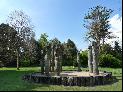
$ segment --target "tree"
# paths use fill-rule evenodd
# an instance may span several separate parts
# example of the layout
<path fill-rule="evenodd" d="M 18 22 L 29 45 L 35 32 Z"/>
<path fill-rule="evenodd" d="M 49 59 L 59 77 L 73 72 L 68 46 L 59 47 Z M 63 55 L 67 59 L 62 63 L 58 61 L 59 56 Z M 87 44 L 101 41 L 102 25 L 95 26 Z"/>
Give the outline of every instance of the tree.
<path fill-rule="evenodd" d="M 77 49 L 75 43 L 73 41 L 69 39 L 67 40 L 67 43 L 64 43 L 63 46 L 64 46 L 64 55 L 63 56 L 64 57 L 64 63 L 66 62 L 67 65 L 67 62 L 70 63 L 68 65 L 72 65 L 75 66 L 75 64 L 77 64 L 76 59 L 77 58 Z M 66 61 L 68 61 L 66 62 Z"/>
<path fill-rule="evenodd" d="M 116 40 L 115 43 L 115 47 L 114 45 L 113 55 L 117 58 L 121 60 L 122 60 L 122 48 L 120 47 L 118 42 Z"/>
<path fill-rule="evenodd" d="M 110 34 L 112 33 L 107 30 L 110 29 L 109 18 L 113 11 L 114 10 L 108 9 L 105 7 L 100 6 L 96 6 L 96 7 L 91 8 L 87 15 L 86 14 L 84 18 L 85 22 L 84 27 L 88 29 L 89 30 L 86 36 L 87 39 L 91 41 L 92 40 L 96 41 L 100 49 L 100 44 L 102 40 L 103 45 L 104 43 L 106 38 L 108 39 L 114 37 Z"/>
<path fill-rule="evenodd" d="M 41 34 L 40 39 L 38 41 L 42 49 L 44 49 L 46 46 L 48 42 L 48 35 L 46 33 L 42 33 L 44 34 Z"/>
<path fill-rule="evenodd" d="M 16 39 L 17 33 L 14 29 L 14 28 L 11 27 L 7 24 L 3 24 L 3 22 L 0 26 L 0 61 L 2 61 L 5 66 L 8 64 L 13 62 L 15 57 L 15 48 L 14 48 L 16 45 Z"/>
<path fill-rule="evenodd" d="M 101 54 L 112 54 L 113 52 L 113 46 L 112 48 L 110 44 L 104 44 L 100 47 L 101 49 L 100 55 Z"/>
<path fill-rule="evenodd" d="M 81 64 L 83 67 L 87 67 L 88 65 L 88 50 L 85 50 L 80 53 L 80 58 Z"/>
<path fill-rule="evenodd" d="M 101 56 L 103 54 L 110 54 L 122 61 L 122 48 L 120 47 L 118 42 L 116 41 L 113 43 L 115 44 L 113 48 L 110 44 L 105 44 L 101 46 L 101 54 L 100 52 Z"/>
<path fill-rule="evenodd" d="M 62 43 L 56 38 L 53 38 L 55 39 L 51 39 L 49 42 L 53 45 L 60 44 Z"/>
<path fill-rule="evenodd" d="M 47 48 L 48 40 L 48 36 L 45 32 L 44 34 L 41 34 L 40 39 L 38 41 L 39 45 L 41 49 L 40 54 L 41 52 L 41 62 L 40 60 L 41 66 L 41 72 L 43 75 L 44 71 L 44 65 L 45 59 L 44 61 L 45 57 Z"/>
<path fill-rule="evenodd" d="M 28 65 L 33 65 L 31 64 L 35 65 L 33 64 L 38 64 L 39 59 L 40 61 L 40 56 L 38 56 L 42 54 L 38 52 L 41 50 L 38 46 L 38 45 L 37 41 L 33 38 L 31 38 L 28 42 L 27 46 L 25 46 L 23 54 L 23 57 L 22 62 L 25 61 L 27 62 L 28 60 Z"/>
<path fill-rule="evenodd" d="M 32 27 L 31 22 L 29 16 L 24 13 L 23 11 L 19 11 L 15 10 L 16 11 L 11 12 L 9 16 L 8 15 L 8 20 L 7 20 L 10 26 L 14 28 L 17 32 L 17 34 L 16 41 L 17 39 L 16 43 L 17 41 L 16 49 L 17 63 L 17 68 L 19 71 L 19 58 L 21 54 L 20 54 L 22 50 L 25 46 L 24 44 L 20 44 L 25 42 L 27 45 L 29 39 L 30 40 L 32 38 L 33 30 L 32 32 L 33 26 Z M 21 39 L 18 39 L 19 38 Z"/>

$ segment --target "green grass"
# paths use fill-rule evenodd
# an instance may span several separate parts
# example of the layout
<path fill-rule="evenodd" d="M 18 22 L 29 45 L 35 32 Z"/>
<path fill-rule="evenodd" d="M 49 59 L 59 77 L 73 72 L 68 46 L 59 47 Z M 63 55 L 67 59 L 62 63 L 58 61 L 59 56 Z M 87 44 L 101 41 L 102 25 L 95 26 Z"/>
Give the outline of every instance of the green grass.
<path fill-rule="evenodd" d="M 30 83 L 22 80 L 22 75 L 34 72 L 38 72 L 40 71 L 40 67 L 23 67 L 25 68 L 20 68 L 20 70 L 16 70 L 16 68 L 0 68 L 0 91 L 61 91 L 59 90 L 66 91 L 122 91 L 122 69 L 120 68 L 99 68 L 99 70 L 112 72 L 114 77 L 115 75 L 116 77 L 118 80 L 118 81 L 108 85 L 97 86 L 91 87 L 85 87 L 71 86 L 73 87 L 67 86 L 61 86 L 63 85 L 59 86 L 53 85 L 40 84 Z M 63 67 L 63 70 L 73 70 L 77 69 L 77 68 L 67 67 Z M 82 68 L 82 70 L 86 70 L 88 68 Z"/>

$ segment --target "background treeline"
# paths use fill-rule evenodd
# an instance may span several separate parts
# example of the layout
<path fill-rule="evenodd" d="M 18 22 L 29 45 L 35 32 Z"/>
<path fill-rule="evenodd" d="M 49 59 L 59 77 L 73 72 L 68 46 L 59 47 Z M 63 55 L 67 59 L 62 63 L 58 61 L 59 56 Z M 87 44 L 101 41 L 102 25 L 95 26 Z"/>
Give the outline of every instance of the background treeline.
<path fill-rule="evenodd" d="M 11 67 L 16 66 L 19 71 L 19 69 L 20 65 L 21 67 L 28 66 L 40 66 L 40 63 L 44 58 L 46 51 L 46 45 L 50 43 L 51 44 L 60 44 L 63 48 L 63 56 L 62 65 L 65 66 L 77 66 L 77 52 L 78 50 L 74 42 L 70 39 L 67 40 L 67 42 L 60 42 L 58 38 L 49 39 L 47 34 L 46 33 L 42 33 L 39 39 L 35 41 L 35 34 L 33 25 L 31 23 L 30 17 L 27 15 L 22 11 L 17 11 L 15 10 L 9 14 L 7 21 L 8 21 L 7 24 L 2 23 L 1 25 L 0 23 L 0 67 L 2 66 Z M 99 66 L 104 67 L 121 67 L 122 65 L 122 49 L 117 40 L 114 42 L 115 46 L 111 46 L 111 45 L 106 43 L 106 39 L 111 39 L 116 37 L 107 29 L 110 29 L 109 19 L 111 14 L 112 14 L 113 10 L 107 8 L 102 6 L 97 6 L 89 9 L 91 10 L 85 15 L 84 20 L 85 24 L 83 25 L 88 31 L 86 35 L 85 34 L 86 40 L 87 40 L 91 42 L 93 41 L 97 42 L 98 48 L 97 47 L 97 52 L 99 52 L 99 63 L 98 61 Z M 83 67 L 87 67 L 88 63 L 88 50 L 85 50 L 80 52 L 80 58 L 81 66 Z"/>
<path fill-rule="evenodd" d="M 68 39 L 67 42 L 61 43 L 57 38 L 51 39 L 49 41 L 48 36 L 45 32 L 44 34 L 41 34 L 40 38 L 37 42 L 33 37 L 29 39 L 27 40 L 29 41 L 21 41 L 20 52 L 19 56 L 20 66 L 40 66 L 40 61 L 42 57 L 42 55 L 41 50 L 43 49 L 42 44 L 51 43 L 57 44 L 58 43 L 62 44 L 64 48 L 63 54 L 63 58 L 62 65 L 65 66 L 77 66 L 77 60 L 76 62 L 77 54 L 77 48 L 75 44 L 72 40 Z M 17 34 L 16 30 L 15 30 L 7 24 L 1 24 L 0 27 L 0 61 L 1 65 L 3 65 L 7 67 L 10 66 L 12 67 L 17 65 L 16 59 L 17 61 L 16 49 L 17 43 L 18 45 L 17 39 L 22 39 L 17 37 L 16 33 Z M 122 65 L 122 49 L 117 41 L 115 41 L 115 43 L 114 47 L 108 44 L 103 44 L 101 47 L 101 54 L 99 58 L 99 66 L 104 67 L 121 67 Z M 83 67 L 87 67 L 88 61 L 88 50 L 85 50 L 80 52 L 80 58 L 81 66 Z"/>
<path fill-rule="evenodd" d="M 101 50 L 99 58 L 99 64 L 98 62 L 99 66 L 104 67 L 108 67 L 117 68 L 122 67 L 122 49 L 120 45 L 119 47 L 119 44 L 116 40 L 114 43 L 114 46 L 112 46 L 109 44 L 104 44 L 101 46 Z M 88 51 L 86 50 L 84 51 L 82 51 L 80 55 L 81 63 L 83 67 L 87 67 L 88 62 L 87 64 L 88 58 Z"/>

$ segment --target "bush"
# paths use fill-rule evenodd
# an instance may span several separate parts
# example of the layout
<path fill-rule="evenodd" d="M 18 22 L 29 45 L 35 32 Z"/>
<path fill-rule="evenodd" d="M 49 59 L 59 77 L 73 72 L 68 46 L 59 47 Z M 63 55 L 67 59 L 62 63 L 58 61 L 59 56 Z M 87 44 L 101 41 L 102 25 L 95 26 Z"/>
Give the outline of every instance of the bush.
<path fill-rule="evenodd" d="M 121 62 L 122 63 L 120 60 L 115 57 L 112 56 L 114 55 L 108 54 L 102 54 L 99 58 L 99 62 L 100 60 L 99 65 L 99 66 L 104 67 L 106 67 L 117 68 L 122 66 Z"/>
<path fill-rule="evenodd" d="M 62 64 L 62 66 L 73 66 L 73 60 L 67 59 L 63 59 Z"/>
<path fill-rule="evenodd" d="M 88 65 L 88 51 L 86 49 L 84 52 L 83 50 L 80 54 L 80 58 L 81 66 L 83 67 L 87 67 Z"/>
<path fill-rule="evenodd" d="M 26 67 L 30 66 L 30 64 L 29 60 L 23 60 L 25 61 L 21 61 L 21 67 Z"/>

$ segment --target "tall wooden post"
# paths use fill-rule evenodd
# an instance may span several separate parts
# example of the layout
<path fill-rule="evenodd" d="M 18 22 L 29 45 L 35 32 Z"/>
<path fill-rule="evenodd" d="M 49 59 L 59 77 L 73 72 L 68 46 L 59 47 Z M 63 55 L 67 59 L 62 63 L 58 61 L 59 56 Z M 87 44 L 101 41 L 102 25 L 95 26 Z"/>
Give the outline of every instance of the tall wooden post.
<path fill-rule="evenodd" d="M 55 60 L 54 62 L 55 58 L 54 53 L 55 46 L 53 44 L 52 46 L 52 51 L 51 55 L 52 53 L 51 57 L 52 55 L 51 62 L 51 71 L 54 72 L 54 64 Z"/>
<path fill-rule="evenodd" d="M 48 50 L 46 50 L 45 61 L 45 73 L 48 77 L 49 76 L 50 66 L 50 60 L 51 50 L 50 45 L 49 43 L 46 49 Z"/>
<path fill-rule="evenodd" d="M 41 52 L 42 57 L 40 61 L 41 67 L 41 74 L 44 74 L 44 66 L 45 66 L 44 62 L 45 62 L 44 58 L 45 54 L 44 56 L 44 51 L 42 49 Z"/>
<path fill-rule="evenodd" d="M 48 77 L 49 73 L 49 64 L 48 55 L 46 53 L 45 58 L 45 73 Z"/>
<path fill-rule="evenodd" d="M 55 57 L 55 71 L 57 76 L 61 75 L 60 74 L 61 69 L 60 64 L 60 50 L 59 45 L 56 46 Z"/>
<path fill-rule="evenodd" d="M 63 55 L 63 46 L 61 44 L 59 47 L 60 52 L 59 50 L 59 56 L 60 68 L 60 72 L 62 72 L 62 67 Z"/>
<path fill-rule="evenodd" d="M 92 47 L 93 59 L 93 73 L 94 75 L 98 75 L 99 74 L 98 65 L 98 51 L 99 53 L 98 49 L 99 50 L 96 42 L 93 41 L 92 43 Z"/>
<path fill-rule="evenodd" d="M 88 49 L 88 61 L 89 73 L 93 73 L 93 69 L 92 60 L 93 62 L 92 53 L 92 46 L 89 46 Z"/>

